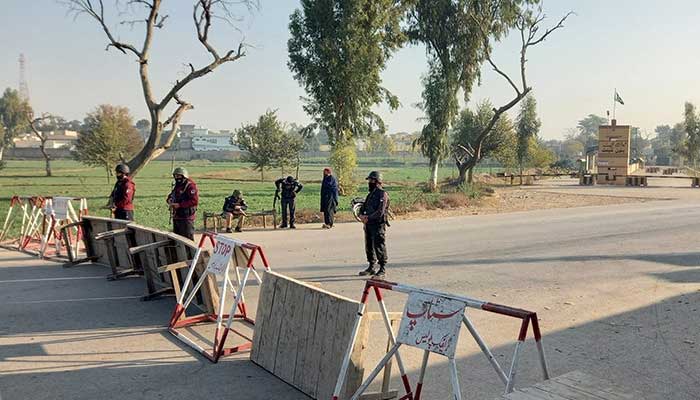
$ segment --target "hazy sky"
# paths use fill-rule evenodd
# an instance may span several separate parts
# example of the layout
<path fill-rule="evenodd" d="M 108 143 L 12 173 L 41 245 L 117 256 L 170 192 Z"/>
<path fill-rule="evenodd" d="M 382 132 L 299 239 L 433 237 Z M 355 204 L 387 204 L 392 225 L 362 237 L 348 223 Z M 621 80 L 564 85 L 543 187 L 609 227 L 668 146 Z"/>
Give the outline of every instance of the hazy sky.
<path fill-rule="evenodd" d="M 550 25 L 568 10 L 576 11 L 565 27 L 529 53 L 529 82 L 534 88 L 542 123 L 542 138 L 559 138 L 580 119 L 590 113 L 602 115 L 612 107 L 613 88 L 617 88 L 627 105 L 618 108 L 617 117 L 619 123 L 635 125 L 650 133 L 657 124 L 677 122 L 682 118 L 684 100 L 700 104 L 700 22 L 700 9 L 696 0 L 551 0 L 544 3 Z M 51 112 L 69 119 L 81 119 L 98 104 L 109 103 L 129 107 L 136 119 L 146 117 L 135 60 L 113 49 L 105 53 L 106 39 L 94 21 L 84 16 L 76 19 L 66 15 L 66 7 L 56 0 L 2 0 L 0 19 L 0 87 L 18 87 L 18 56 L 23 52 L 28 60 L 27 75 L 32 106 L 39 112 Z M 243 60 L 222 66 L 212 74 L 191 84 L 181 96 L 196 106 L 182 121 L 219 129 L 236 128 L 269 109 L 278 109 L 282 120 L 301 123 L 309 122 L 298 97 L 305 95 L 286 66 L 289 15 L 299 4 L 298 0 L 261 0 L 262 9 L 251 16 L 242 11 L 246 18 L 239 26 L 241 33 L 219 24 L 213 33 L 219 47 L 235 47 L 243 34 L 247 42 L 254 45 Z M 187 70 L 183 66 L 190 62 L 200 66 L 208 60 L 207 54 L 196 40 L 188 0 L 164 1 L 163 12 L 170 15 L 164 30 L 157 31 L 151 60 L 153 84 L 160 95 Z M 404 106 L 392 113 L 380 107 L 390 132 L 419 130 L 421 113 L 413 105 L 420 101 L 420 76 L 426 70 L 424 48 L 408 47 L 397 53 L 384 72 L 384 85 L 398 96 Z M 497 104 L 507 101 L 512 94 L 502 79 L 485 68 L 482 83 L 472 94 L 472 102 L 488 99 Z M 496 45 L 495 60 L 506 70 L 516 72 L 518 66 L 517 41 L 509 40 Z M 123 40 L 142 41 L 142 27 L 117 27 L 119 16 L 112 14 L 110 24 Z"/>

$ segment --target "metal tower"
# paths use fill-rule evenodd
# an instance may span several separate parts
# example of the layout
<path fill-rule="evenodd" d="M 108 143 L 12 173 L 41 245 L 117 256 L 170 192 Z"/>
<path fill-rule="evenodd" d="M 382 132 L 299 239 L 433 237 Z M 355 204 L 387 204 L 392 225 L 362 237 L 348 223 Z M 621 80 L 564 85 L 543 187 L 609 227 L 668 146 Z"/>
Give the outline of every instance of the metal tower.
<path fill-rule="evenodd" d="M 29 88 L 26 79 L 26 60 L 24 54 L 20 54 L 19 59 L 19 68 L 20 66 L 19 75 L 19 94 L 22 99 L 28 102 L 29 100 Z"/>

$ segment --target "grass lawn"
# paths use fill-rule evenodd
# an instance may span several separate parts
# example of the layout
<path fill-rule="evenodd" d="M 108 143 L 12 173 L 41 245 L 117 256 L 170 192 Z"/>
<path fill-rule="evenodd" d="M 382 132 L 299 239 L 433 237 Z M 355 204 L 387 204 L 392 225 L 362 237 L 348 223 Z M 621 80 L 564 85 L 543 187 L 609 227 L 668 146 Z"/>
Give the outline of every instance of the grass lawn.
<path fill-rule="evenodd" d="M 107 179 L 107 174 L 103 169 L 87 167 L 74 161 L 58 160 L 53 162 L 53 177 L 44 177 L 44 161 L 8 161 L 6 166 L 0 173 L 0 217 L 4 221 L 10 198 L 15 195 L 66 196 L 87 197 L 91 215 L 106 216 L 110 213 L 103 208 L 114 184 L 114 178 Z M 241 190 L 251 210 L 271 209 L 275 190 L 273 180 L 290 174 L 277 170 L 265 171 L 265 181 L 260 182 L 260 173 L 251 169 L 250 164 L 231 162 L 213 162 L 198 160 L 183 163 L 199 187 L 200 199 L 198 228 L 201 224 L 201 216 L 204 211 L 220 211 L 224 200 L 235 188 Z M 165 199 L 171 188 L 171 163 L 166 161 L 156 161 L 151 163 L 136 177 L 135 220 L 141 224 L 169 230 L 169 215 Z M 440 194 L 424 193 L 417 184 L 427 181 L 429 171 L 427 166 L 389 167 L 369 167 L 359 166 L 356 175 L 358 183 L 356 194 L 340 198 L 340 211 L 348 211 L 351 197 L 364 196 L 366 192 L 363 178 L 372 169 L 380 169 L 384 174 L 387 188 L 392 200 L 392 207 L 397 209 L 408 208 L 417 201 L 429 202 L 437 199 Z M 298 213 L 318 213 L 320 186 L 322 175 L 320 164 L 301 166 L 299 180 L 305 185 L 297 200 Z M 441 168 L 440 178 L 452 177 L 455 172 L 448 168 Z"/>

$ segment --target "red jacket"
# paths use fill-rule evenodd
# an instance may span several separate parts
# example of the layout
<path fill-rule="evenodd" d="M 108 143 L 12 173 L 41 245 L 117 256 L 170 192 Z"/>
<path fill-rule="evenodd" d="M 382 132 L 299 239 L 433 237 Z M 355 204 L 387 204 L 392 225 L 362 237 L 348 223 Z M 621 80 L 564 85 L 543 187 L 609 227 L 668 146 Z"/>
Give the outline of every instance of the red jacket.
<path fill-rule="evenodd" d="M 111 195 L 114 207 L 117 209 L 130 211 L 134 210 L 133 202 L 135 191 L 135 185 L 129 176 L 125 176 L 124 178 L 116 182 Z"/>
<path fill-rule="evenodd" d="M 171 202 L 178 203 L 179 207 L 174 210 L 173 219 L 176 220 L 195 220 L 197 207 L 199 198 L 198 193 L 198 189 L 196 183 L 190 179 L 186 179 L 184 184 L 176 185 L 168 196 L 168 200 Z"/>

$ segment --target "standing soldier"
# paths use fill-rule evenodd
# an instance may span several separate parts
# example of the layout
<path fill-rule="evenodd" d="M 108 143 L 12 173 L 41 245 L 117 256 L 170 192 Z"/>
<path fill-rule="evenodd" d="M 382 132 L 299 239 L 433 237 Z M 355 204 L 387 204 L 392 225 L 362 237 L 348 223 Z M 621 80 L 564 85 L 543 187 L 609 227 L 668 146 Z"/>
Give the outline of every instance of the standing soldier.
<path fill-rule="evenodd" d="M 130 168 L 125 164 L 118 164 L 115 169 L 115 173 L 117 180 L 110 195 L 108 206 L 112 211 L 114 219 L 133 221 L 134 217 L 134 207 L 133 202 L 135 191 L 135 185 L 130 176 Z"/>
<path fill-rule="evenodd" d="M 333 176 L 330 168 L 326 167 L 323 171 L 323 178 L 321 190 L 321 199 L 320 210 L 324 215 L 324 223 L 322 227 L 324 229 L 329 229 L 333 227 L 334 223 L 334 216 L 338 202 L 338 186 L 336 178 Z"/>
<path fill-rule="evenodd" d="M 369 265 L 367 269 L 360 272 L 359 276 L 373 275 L 380 278 L 385 276 L 385 267 L 387 260 L 387 254 L 385 242 L 385 227 L 387 224 L 389 200 L 389 196 L 382 186 L 382 174 L 378 171 L 371 171 L 367 178 L 369 193 L 366 198 L 360 212 L 360 218 L 364 225 L 366 254 Z M 378 262 L 379 268 L 376 272 L 375 269 Z"/>
<path fill-rule="evenodd" d="M 167 198 L 167 202 L 170 208 L 173 222 L 173 232 L 184 237 L 194 240 L 194 225 L 199 197 L 196 183 L 190 179 L 187 170 L 181 167 L 176 167 L 172 174 L 175 181 L 175 185 Z"/>
<path fill-rule="evenodd" d="M 244 199 L 243 199 L 241 191 L 236 189 L 232 193 L 232 195 L 226 198 L 224 202 L 222 215 L 226 218 L 227 234 L 232 232 L 231 228 L 233 217 L 237 218 L 237 224 L 235 230 L 237 232 L 242 232 L 242 227 L 246 216 L 245 211 L 248 207 Z"/>
<path fill-rule="evenodd" d="M 293 176 L 289 176 L 285 179 L 281 178 L 275 182 L 276 188 L 276 197 L 281 192 L 282 222 L 280 228 L 287 228 L 288 214 L 289 211 L 289 229 L 296 229 L 295 224 L 295 199 L 297 194 L 303 189 L 303 185 L 296 180 Z"/>

